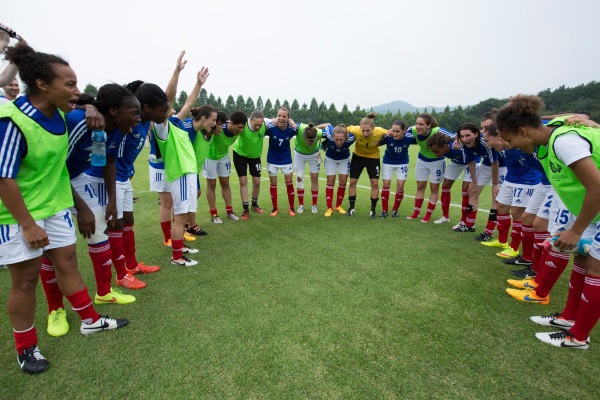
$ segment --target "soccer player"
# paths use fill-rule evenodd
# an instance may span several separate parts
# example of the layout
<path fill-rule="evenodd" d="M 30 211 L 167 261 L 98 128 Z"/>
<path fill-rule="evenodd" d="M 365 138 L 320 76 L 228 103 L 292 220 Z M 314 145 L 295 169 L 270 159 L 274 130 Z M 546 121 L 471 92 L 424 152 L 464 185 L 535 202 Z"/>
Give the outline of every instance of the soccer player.
<path fill-rule="evenodd" d="M 323 124 L 316 127 L 311 123 L 307 124 L 300 124 L 298 127 L 298 133 L 295 140 L 294 169 L 296 173 L 297 188 L 299 206 L 297 210 L 299 214 L 304 212 L 304 170 L 307 163 L 309 167 L 311 186 L 312 205 L 311 212 L 314 214 L 318 213 L 317 203 L 318 199 L 318 179 L 321 163 L 320 144 L 322 136 L 322 129 L 329 125 Z"/>
<path fill-rule="evenodd" d="M 231 162 L 228 154 L 229 148 L 236 140 L 238 135 L 243 131 L 247 121 L 247 116 L 241 111 L 236 111 L 231 114 L 229 121 L 223 122 L 221 132 L 212 136 L 208 154 L 204 164 L 203 175 L 207 180 L 207 187 L 206 191 L 212 222 L 218 224 L 223 223 L 216 209 L 216 179 L 218 176 L 221 189 L 221 193 L 226 206 L 226 217 L 236 221 L 240 218 L 233 212 L 231 189 L 229 183 L 229 179 L 231 168 Z"/>
<path fill-rule="evenodd" d="M 414 135 L 420 148 L 415 172 L 417 184 L 413 214 L 407 217 L 407 219 L 415 219 L 419 217 L 428 180 L 430 181 L 430 194 L 426 216 L 420 221 L 424 223 L 429 222 L 432 214 L 435 209 L 439 195 L 439 187 L 444 175 L 445 167 L 445 159 L 437 157 L 426 145 L 427 139 L 433 134 L 440 132 L 454 139 L 454 134 L 442 128 L 438 127 L 438 122 L 429 114 L 423 113 L 418 117 L 414 126 L 409 128 L 407 132 Z"/>
<path fill-rule="evenodd" d="M 325 167 L 327 183 L 326 186 L 326 198 L 327 210 L 324 215 L 330 217 L 333 211 L 333 197 L 336 175 L 338 175 L 338 188 L 337 192 L 335 210 L 343 215 L 347 212 L 342 208 L 342 204 L 345 194 L 347 180 L 350 168 L 350 147 L 355 141 L 354 135 L 349 134 L 344 124 L 339 124 L 334 127 L 329 124 L 323 129 L 325 136 L 324 147 L 326 147 L 325 156 Z"/>
<path fill-rule="evenodd" d="M 297 215 L 294 209 L 294 188 L 292 179 L 293 171 L 290 145 L 290 141 L 292 137 L 296 136 L 297 130 L 290 125 L 290 111 L 285 107 L 280 107 L 277 112 L 277 116 L 273 121 L 269 121 L 266 125 L 265 135 L 269 137 L 269 144 L 267 156 L 267 170 L 269 174 L 270 184 L 270 192 L 273 208 L 270 216 L 278 216 L 277 181 L 277 174 L 280 170 L 284 176 L 289 205 L 288 214 L 293 217 Z"/>
<path fill-rule="evenodd" d="M 558 326 L 556 322 L 560 317 L 568 323 L 563 325 L 563 331 L 537 333 L 536 337 L 543 342 L 562 348 L 574 348 L 585 349 L 589 348 L 589 335 L 600 317 L 600 201 L 600 136 L 596 129 L 583 127 L 563 126 L 551 123 L 543 126 L 539 113 L 544 105 L 542 99 L 536 96 L 518 95 L 511 98 L 509 103 L 501 108 L 496 118 L 501 137 L 512 145 L 526 153 L 532 153 L 536 146 L 547 146 L 548 156 L 543 159 L 544 167 L 551 183 L 560 198 L 576 217 L 571 226 L 557 235 L 554 244 L 559 250 L 571 251 L 577 247 L 582 239 L 591 240 L 589 255 L 585 257 L 577 255 L 570 280 L 567 306 L 571 300 L 570 315 L 565 314 L 566 310 L 554 319 L 531 319 L 535 322 L 543 325 Z M 535 299 L 529 291 L 524 297 Z"/>
<path fill-rule="evenodd" d="M 395 200 L 392 209 L 392 217 L 398 217 L 398 210 L 403 199 L 404 195 L 404 187 L 409 169 L 409 160 L 408 147 L 412 144 L 416 144 L 416 140 L 412 134 L 406 134 L 407 127 L 404 121 L 396 120 L 393 124 L 391 130 L 391 136 L 387 135 L 380 141 L 379 145 L 386 145 L 386 149 L 383 157 L 383 167 L 382 171 L 383 185 L 381 196 L 382 202 L 382 210 L 380 217 L 385 218 L 388 216 L 391 181 L 393 174 L 396 173 L 396 187 Z"/>
<path fill-rule="evenodd" d="M 356 213 L 355 205 L 358 180 L 364 168 L 366 168 L 370 181 L 371 195 L 370 193 L 371 204 L 371 208 L 369 217 L 373 219 L 376 215 L 375 209 L 378 201 L 379 191 L 378 181 L 380 174 L 380 151 L 378 145 L 382 138 L 387 134 L 388 130 L 374 125 L 375 113 L 369 112 L 365 118 L 361 119 L 359 126 L 348 126 L 347 131 L 355 136 L 355 145 L 351 161 L 350 168 L 349 207 L 347 216 L 352 216 Z"/>
<path fill-rule="evenodd" d="M 0 97 L 0 105 L 7 102 L 14 101 L 18 96 L 20 92 L 19 82 L 18 81 L 15 77 L 11 83 L 2 87 L 3 89 L 3 93 Z"/>
<path fill-rule="evenodd" d="M 6 59 L 18 68 L 21 79 L 27 86 L 26 95 L 0 106 L 0 158 L 2 166 L 0 173 L 0 255 L 11 275 L 11 285 L 7 306 L 16 346 L 18 363 L 21 370 L 28 373 L 39 373 L 48 369 L 49 364 L 37 346 L 38 339 L 34 323 L 36 304 L 36 289 L 41 267 L 41 257 L 44 252 L 56 264 L 58 285 L 82 320 L 80 333 L 87 334 L 124 327 L 129 321 L 99 315 L 94 308 L 86 287 L 78 270 L 76 251 L 76 234 L 69 207 L 74 206 L 66 163 L 68 140 L 64 114 L 74 110 L 76 101 L 80 94 L 75 73 L 65 60 L 57 56 L 38 52 L 26 45 L 20 44 L 6 50 Z"/>
<path fill-rule="evenodd" d="M 243 131 L 239 136 L 233 147 L 233 161 L 239 180 L 243 211 L 241 217 L 242 220 L 247 220 L 249 216 L 248 187 L 248 171 L 252 178 L 251 205 L 251 209 L 258 214 L 263 214 L 263 210 L 258 204 L 258 199 L 260 191 L 260 183 L 262 167 L 261 159 L 266 128 L 264 121 L 264 114 L 259 109 L 252 112 Z"/>

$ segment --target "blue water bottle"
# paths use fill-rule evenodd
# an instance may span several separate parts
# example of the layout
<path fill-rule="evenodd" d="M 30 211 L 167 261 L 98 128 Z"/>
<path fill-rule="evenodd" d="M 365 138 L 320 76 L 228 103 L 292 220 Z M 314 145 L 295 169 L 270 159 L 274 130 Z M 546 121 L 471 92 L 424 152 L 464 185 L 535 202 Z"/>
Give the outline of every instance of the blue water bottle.
<path fill-rule="evenodd" d="M 92 133 L 92 147 L 91 162 L 92 166 L 102 167 L 106 165 L 106 144 L 107 136 L 105 130 L 94 130 Z"/>

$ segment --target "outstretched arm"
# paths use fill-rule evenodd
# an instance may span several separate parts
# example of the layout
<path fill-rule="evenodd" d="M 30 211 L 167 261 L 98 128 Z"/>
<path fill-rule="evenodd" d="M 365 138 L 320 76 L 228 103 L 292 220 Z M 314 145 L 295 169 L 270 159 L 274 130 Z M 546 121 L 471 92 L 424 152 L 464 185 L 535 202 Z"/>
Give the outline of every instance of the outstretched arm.
<path fill-rule="evenodd" d="M 190 111 L 196 102 L 200 91 L 203 85 L 206 81 L 209 75 L 209 71 L 207 67 L 202 67 L 197 76 L 197 81 L 193 89 L 187 99 L 184 105 L 177 116 L 182 122 L 189 115 Z"/>
<path fill-rule="evenodd" d="M 18 70 L 14 64 L 10 63 L 0 74 L 0 86 L 3 86 L 11 84 L 17 74 Z M 14 32 L 9 28 L 2 24 L 0 24 L 0 54 L 4 52 L 5 48 L 9 45 L 11 36 L 10 32 Z M 15 33 L 13 36 L 19 40 L 19 44 L 24 45 L 26 44 L 26 41 Z"/>
<path fill-rule="evenodd" d="M 169 100 L 170 104 L 173 104 L 175 100 L 180 72 L 184 69 L 187 62 L 187 60 L 182 60 L 185 55 L 185 50 L 180 52 L 180 54 L 177 60 L 176 66 L 172 76 L 166 88 L 166 93 Z"/>

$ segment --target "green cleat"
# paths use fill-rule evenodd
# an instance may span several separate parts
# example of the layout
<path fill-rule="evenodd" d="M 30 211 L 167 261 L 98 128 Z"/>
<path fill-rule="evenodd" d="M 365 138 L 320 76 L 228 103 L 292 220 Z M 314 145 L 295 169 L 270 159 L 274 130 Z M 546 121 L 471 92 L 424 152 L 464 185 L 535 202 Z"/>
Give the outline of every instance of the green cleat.
<path fill-rule="evenodd" d="M 48 317 L 48 324 L 47 331 L 50 336 L 57 337 L 63 336 L 67 334 L 69 330 L 69 325 L 66 318 L 66 312 L 63 308 L 59 308 L 51 312 Z"/>
<path fill-rule="evenodd" d="M 103 296 L 95 295 L 94 304 L 129 304 L 135 302 L 136 300 L 135 296 L 125 294 L 119 289 L 111 288 L 110 292 Z"/>
<path fill-rule="evenodd" d="M 503 243 L 499 242 L 496 238 L 496 240 L 490 241 L 483 241 L 480 243 L 484 246 L 489 247 L 494 247 L 501 248 L 503 249 L 508 247 L 508 243 Z"/>

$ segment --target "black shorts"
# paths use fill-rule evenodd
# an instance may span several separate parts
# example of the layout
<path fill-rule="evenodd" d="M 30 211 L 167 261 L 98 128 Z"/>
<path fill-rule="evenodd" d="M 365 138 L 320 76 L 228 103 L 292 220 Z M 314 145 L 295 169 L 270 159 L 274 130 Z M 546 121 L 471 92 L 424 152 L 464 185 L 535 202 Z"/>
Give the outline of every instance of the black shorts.
<path fill-rule="evenodd" d="M 350 179 L 358 179 L 361 174 L 363 169 L 366 168 L 370 179 L 379 179 L 380 173 L 380 159 L 362 157 L 355 154 L 353 154 L 351 159 L 350 168 Z"/>
<path fill-rule="evenodd" d="M 247 171 L 249 170 L 251 177 L 260 177 L 261 175 L 262 166 L 260 157 L 258 158 L 249 158 L 240 156 L 237 152 L 233 151 L 233 161 L 238 177 L 247 176 Z"/>

